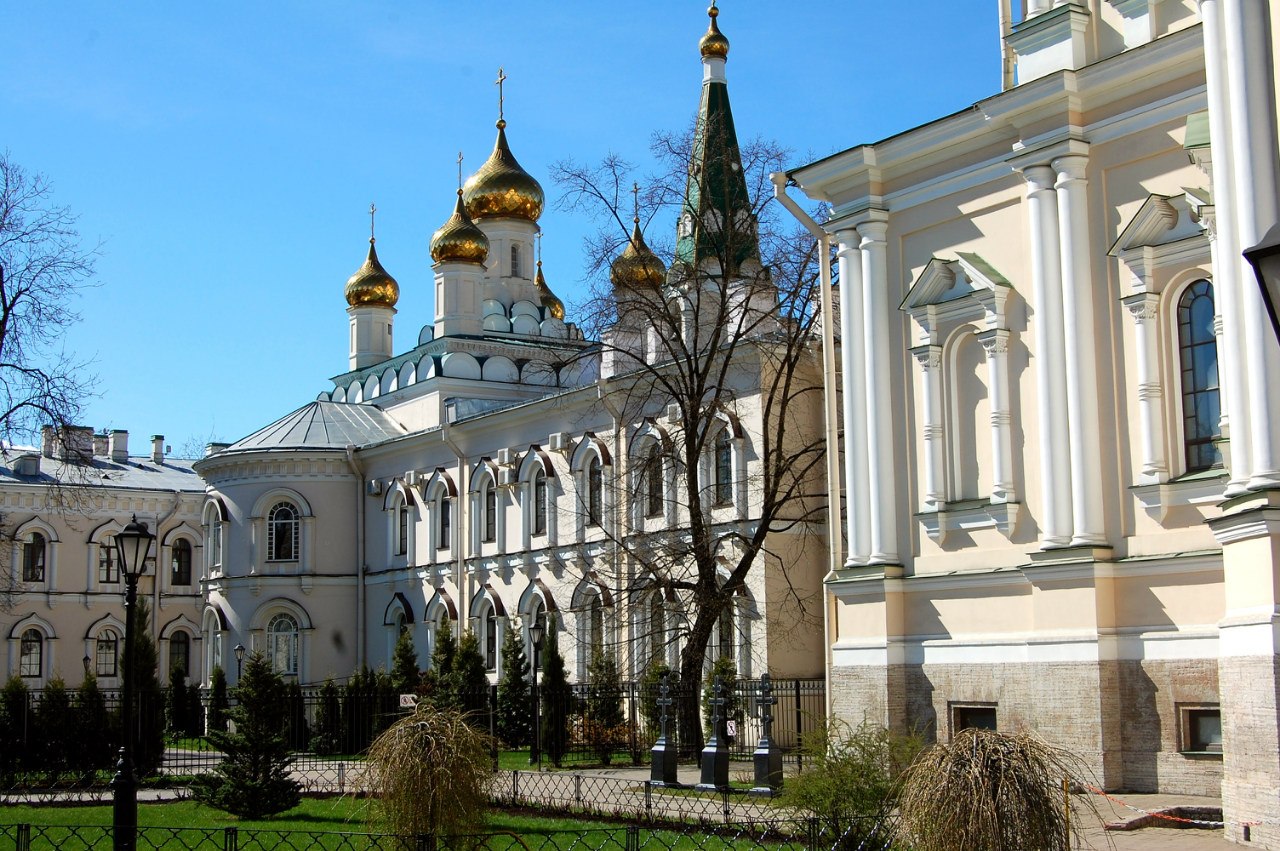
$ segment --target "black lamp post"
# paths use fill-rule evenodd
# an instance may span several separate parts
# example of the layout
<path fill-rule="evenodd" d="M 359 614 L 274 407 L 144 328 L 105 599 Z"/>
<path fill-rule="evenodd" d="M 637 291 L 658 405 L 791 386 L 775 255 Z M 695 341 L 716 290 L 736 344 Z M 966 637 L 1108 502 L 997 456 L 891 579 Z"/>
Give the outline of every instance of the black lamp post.
<path fill-rule="evenodd" d="M 1271 227 L 1258 244 L 1243 251 L 1244 256 L 1253 267 L 1275 332 L 1280 338 L 1280 223 Z"/>
<path fill-rule="evenodd" d="M 534 708 L 534 731 L 532 748 L 530 756 L 530 763 L 538 765 L 541 770 L 540 716 L 539 681 L 539 670 L 541 665 L 540 653 L 545 634 L 545 626 L 541 620 L 535 619 L 529 628 L 529 636 L 534 650 L 533 667 L 533 687 L 532 692 Z"/>
<path fill-rule="evenodd" d="M 132 520 L 115 538 L 119 564 L 125 579 L 125 647 L 123 673 L 122 738 L 116 773 L 112 781 L 113 795 L 113 846 L 116 851 L 134 851 L 136 844 L 137 820 L 137 784 L 133 766 L 132 753 L 135 728 L 133 684 L 133 621 L 136 604 L 138 580 L 145 570 L 154 536 L 150 533 L 146 524 L 138 522 L 135 514 Z"/>
<path fill-rule="evenodd" d="M 242 665 L 246 650 L 243 644 L 237 644 L 234 649 L 234 654 L 237 664 L 237 687 L 239 684 L 242 672 Z"/>

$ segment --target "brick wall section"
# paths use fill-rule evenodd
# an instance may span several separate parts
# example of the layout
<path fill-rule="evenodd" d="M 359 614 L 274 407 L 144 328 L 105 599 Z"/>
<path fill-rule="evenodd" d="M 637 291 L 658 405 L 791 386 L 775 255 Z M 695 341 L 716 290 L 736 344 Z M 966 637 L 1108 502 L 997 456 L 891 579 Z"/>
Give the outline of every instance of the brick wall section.
<path fill-rule="evenodd" d="M 855 725 L 865 719 L 881 724 L 889 712 L 895 728 L 919 730 L 931 739 L 949 739 L 951 703 L 995 703 L 1000 730 L 1031 730 L 1082 759 L 1093 776 L 1107 789 L 1206 795 L 1219 794 L 1223 765 L 1218 757 L 1192 757 L 1179 753 L 1179 703 L 1217 703 L 1218 674 L 1215 660 L 1169 660 L 1154 662 L 1057 663 L 898 666 L 892 671 L 871 667 L 833 667 L 831 678 L 833 716 Z"/>
<path fill-rule="evenodd" d="M 1275 656 L 1225 657 L 1220 662 L 1219 674 L 1224 698 L 1222 702 L 1225 777 L 1222 786 L 1224 816 L 1228 822 L 1227 839 L 1243 842 L 1243 826 L 1237 822 L 1266 819 L 1269 823 L 1251 827 L 1251 846 L 1280 849 L 1280 759 L 1280 660 Z"/>

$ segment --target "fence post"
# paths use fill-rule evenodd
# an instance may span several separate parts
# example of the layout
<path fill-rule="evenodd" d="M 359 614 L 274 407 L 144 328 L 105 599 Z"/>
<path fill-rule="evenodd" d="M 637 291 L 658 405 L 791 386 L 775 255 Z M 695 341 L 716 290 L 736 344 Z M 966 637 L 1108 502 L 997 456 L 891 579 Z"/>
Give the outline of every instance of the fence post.
<path fill-rule="evenodd" d="M 337 777 L 338 791 L 341 794 L 345 793 L 345 762 L 339 760 L 338 765 Z"/>
<path fill-rule="evenodd" d="M 652 781 L 646 781 L 644 787 L 644 803 L 647 819 L 652 821 Z"/>
<path fill-rule="evenodd" d="M 639 839 L 639 829 L 637 825 L 632 824 L 627 826 L 626 833 L 626 846 L 627 851 L 638 851 L 640 846 Z"/>
<path fill-rule="evenodd" d="M 235 827 L 224 827 L 223 847 L 223 851 L 237 851 L 238 843 L 238 829 Z"/>
<path fill-rule="evenodd" d="M 27 851 L 30 847 L 30 831 L 31 825 L 27 823 L 17 824 L 16 843 L 16 851 Z"/>
<path fill-rule="evenodd" d="M 803 720 L 803 714 L 801 700 L 801 683 L 799 679 L 795 679 L 794 684 L 795 717 L 796 729 L 796 742 L 797 764 L 798 771 L 803 769 L 803 738 L 802 734 Z"/>
<path fill-rule="evenodd" d="M 512 769 L 512 798 L 513 804 L 519 801 L 519 779 L 520 773 L 518 769 Z"/>
<path fill-rule="evenodd" d="M 634 680 L 629 683 L 629 722 L 630 746 L 633 765 L 640 765 L 641 761 L 637 723 L 637 699 L 638 691 L 637 684 Z"/>
<path fill-rule="evenodd" d="M 581 805 L 582 801 L 581 786 L 582 775 L 577 773 L 573 774 L 574 784 L 574 799 L 576 805 Z"/>
<path fill-rule="evenodd" d="M 435 851 L 436 847 L 436 836 L 431 833 L 423 833 L 416 836 L 416 851 Z"/>

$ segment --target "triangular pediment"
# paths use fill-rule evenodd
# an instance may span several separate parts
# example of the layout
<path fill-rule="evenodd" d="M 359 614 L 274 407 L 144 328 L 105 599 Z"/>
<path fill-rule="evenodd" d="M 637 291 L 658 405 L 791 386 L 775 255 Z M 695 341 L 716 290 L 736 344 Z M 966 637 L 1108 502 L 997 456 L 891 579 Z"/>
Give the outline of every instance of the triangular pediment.
<path fill-rule="evenodd" d="M 917 278 L 900 306 L 902 310 L 910 312 L 932 305 L 941 305 L 970 296 L 986 297 L 996 292 L 1011 289 L 1011 283 L 979 255 L 968 252 L 957 252 L 957 259 L 932 258 Z"/>
<path fill-rule="evenodd" d="M 1109 252 L 1109 256 L 1119 256 L 1138 248 L 1163 245 L 1200 235 L 1202 231 L 1199 225 L 1194 221 L 1186 195 L 1173 196 L 1152 194 L 1143 203 L 1121 231 Z"/>

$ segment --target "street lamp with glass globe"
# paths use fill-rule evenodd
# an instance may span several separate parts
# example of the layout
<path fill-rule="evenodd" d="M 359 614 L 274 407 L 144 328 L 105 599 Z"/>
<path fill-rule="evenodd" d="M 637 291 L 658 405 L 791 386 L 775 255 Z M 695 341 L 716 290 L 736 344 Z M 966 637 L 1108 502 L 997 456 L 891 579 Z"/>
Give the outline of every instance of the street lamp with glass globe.
<path fill-rule="evenodd" d="M 125 579 L 125 646 L 123 672 L 122 739 L 116 773 L 112 781 L 113 797 L 113 846 L 116 851 L 134 851 L 136 844 L 137 822 L 137 784 L 133 764 L 133 739 L 135 734 L 133 624 L 137 598 L 137 582 L 146 570 L 154 535 L 149 532 L 147 524 L 138 521 L 135 514 L 130 523 L 114 537 L 118 560 Z"/>
<path fill-rule="evenodd" d="M 234 649 L 234 654 L 237 664 L 237 687 L 242 674 L 242 665 L 246 650 L 243 644 L 237 644 Z"/>

